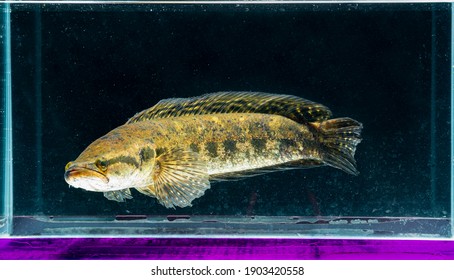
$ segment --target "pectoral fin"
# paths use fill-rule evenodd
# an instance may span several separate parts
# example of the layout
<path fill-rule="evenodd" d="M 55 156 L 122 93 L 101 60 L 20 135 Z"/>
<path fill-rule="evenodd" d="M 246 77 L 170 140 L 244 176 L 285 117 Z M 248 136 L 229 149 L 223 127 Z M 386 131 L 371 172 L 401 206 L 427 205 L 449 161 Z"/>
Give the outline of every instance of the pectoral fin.
<path fill-rule="evenodd" d="M 136 190 L 145 195 L 152 197 L 156 197 L 156 196 L 153 190 L 154 190 L 154 186 L 152 185 L 150 186 L 140 188 L 136 188 Z"/>
<path fill-rule="evenodd" d="M 207 171 L 206 163 L 200 159 L 199 154 L 191 151 L 185 151 L 178 149 L 174 149 L 159 155 L 156 159 L 156 164 L 152 174 L 154 184 L 146 188 L 141 188 L 137 191 L 150 196 L 156 197 L 161 204 L 168 208 L 183 207 L 192 206 L 191 202 L 195 199 L 202 196 L 206 190 L 210 188 L 209 177 Z"/>
<path fill-rule="evenodd" d="M 119 202 L 124 202 L 126 198 L 127 199 L 132 199 L 131 193 L 129 188 L 127 189 L 126 189 L 115 191 L 104 192 L 104 195 L 107 199 Z"/>

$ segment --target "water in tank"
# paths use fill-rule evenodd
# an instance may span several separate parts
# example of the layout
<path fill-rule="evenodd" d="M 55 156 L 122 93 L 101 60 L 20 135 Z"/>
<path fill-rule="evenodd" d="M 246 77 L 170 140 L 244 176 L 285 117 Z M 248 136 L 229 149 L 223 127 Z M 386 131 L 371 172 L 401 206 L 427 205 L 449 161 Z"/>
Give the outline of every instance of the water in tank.
<path fill-rule="evenodd" d="M 450 238 L 452 225 L 451 148 L 451 4 L 351 3 L 258 2 L 162 3 L 111 1 L 107 3 L 13 3 L 1 5 L 1 52 L 2 200 L 0 227 L 2 234 L 16 236 L 256 236 L 281 237 Z"/>

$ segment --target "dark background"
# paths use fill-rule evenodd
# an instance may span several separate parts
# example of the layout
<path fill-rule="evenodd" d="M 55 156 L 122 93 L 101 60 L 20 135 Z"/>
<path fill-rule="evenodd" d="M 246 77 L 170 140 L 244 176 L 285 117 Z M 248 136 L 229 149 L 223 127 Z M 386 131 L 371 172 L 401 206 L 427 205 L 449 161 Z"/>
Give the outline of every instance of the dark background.
<path fill-rule="evenodd" d="M 310 216 L 407 216 L 444 217 L 450 215 L 450 7 L 446 4 L 428 5 L 339 5 L 193 6 L 119 6 L 112 8 L 81 6 L 76 9 L 52 7 L 16 7 L 12 15 L 12 39 L 14 154 L 14 212 L 19 215 L 88 215 L 147 214 Z M 363 141 L 358 147 L 356 156 L 360 175 L 355 177 L 329 167 L 273 173 L 245 180 L 213 184 L 204 196 L 192 202 L 194 207 L 174 210 L 164 208 L 153 199 L 133 191 L 133 199 L 123 203 L 108 201 L 101 194 L 68 187 L 63 178 L 65 163 L 76 158 L 85 147 L 97 138 L 125 122 L 135 113 L 153 105 L 163 98 L 196 96 L 204 93 L 227 90 L 260 91 L 296 95 L 327 105 L 336 117 L 349 116 L 364 124 Z"/>

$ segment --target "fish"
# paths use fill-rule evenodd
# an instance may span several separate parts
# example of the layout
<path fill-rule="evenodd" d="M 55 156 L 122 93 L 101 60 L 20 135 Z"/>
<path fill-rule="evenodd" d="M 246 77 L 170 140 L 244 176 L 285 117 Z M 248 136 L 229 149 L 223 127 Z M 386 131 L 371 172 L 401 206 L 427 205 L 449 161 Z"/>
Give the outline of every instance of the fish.
<path fill-rule="evenodd" d="M 162 100 L 152 107 L 136 114 L 123 125 L 119 126 L 93 142 L 73 161 L 69 162 L 65 168 L 64 179 L 70 186 L 96 192 L 102 192 L 107 199 L 122 202 L 132 198 L 131 189 L 154 198 L 166 208 L 185 207 L 192 206 L 193 200 L 203 196 L 214 182 L 240 179 L 275 171 L 330 166 L 352 175 L 359 175 L 354 157 L 357 145 L 361 142 L 361 131 L 364 125 L 349 117 L 331 118 L 332 114 L 328 107 L 296 96 L 258 92 L 217 92 L 190 98 L 172 98 Z"/>

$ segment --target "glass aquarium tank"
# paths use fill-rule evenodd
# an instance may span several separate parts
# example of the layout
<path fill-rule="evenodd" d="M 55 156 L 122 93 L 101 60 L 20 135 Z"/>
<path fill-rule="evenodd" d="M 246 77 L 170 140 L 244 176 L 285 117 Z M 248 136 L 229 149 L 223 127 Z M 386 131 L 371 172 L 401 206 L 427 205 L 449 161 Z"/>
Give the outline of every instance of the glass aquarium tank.
<path fill-rule="evenodd" d="M 453 220 L 452 151 L 452 3 L 348 3 L 324 1 L 158 1 L 9 1 L 1 5 L 1 169 L 0 233 L 4 236 L 92 236 L 362 238 L 452 238 Z M 126 137 L 139 152 L 131 152 L 128 147 L 107 141 L 99 144 L 90 172 L 75 167 L 79 156 L 90 144 L 113 129 L 109 139 Z M 268 158 L 257 156 L 277 153 L 274 160 L 281 160 L 285 151 L 306 152 L 309 146 L 320 152 L 324 141 L 334 141 L 340 148 L 328 158 L 315 153 L 305 154 L 305 161 L 263 164 Z M 140 145 L 159 134 L 156 130 L 129 131 L 118 137 L 118 127 L 146 126 L 156 122 L 165 133 L 171 129 L 169 122 L 182 117 L 172 137 L 160 135 L 167 148 L 154 147 L 157 140 L 146 149 Z M 297 139 L 280 137 L 277 151 L 273 147 L 274 136 L 292 132 L 283 126 L 270 127 L 265 120 L 270 117 L 304 126 L 307 134 Z M 226 164 L 224 153 L 241 150 L 240 145 L 250 149 L 242 165 L 255 164 L 250 168 L 214 171 L 238 158 L 234 153 Z M 192 125 L 195 139 L 214 132 L 222 140 L 194 143 L 182 130 Z M 200 120 L 208 116 L 229 122 L 232 130 L 201 125 Z M 138 188 L 128 168 L 135 169 L 149 183 Z M 101 183 L 122 182 L 124 188 L 102 193 Z M 242 117 L 228 118 L 233 113 L 258 119 L 246 125 Z M 205 103 L 189 98 L 217 92 L 225 94 L 205 96 Z M 266 131 L 264 138 L 247 135 L 254 130 Z M 170 97 L 156 109 L 135 115 Z M 339 132 L 335 135 L 320 133 L 330 127 Z M 190 150 L 175 146 L 179 143 L 189 143 Z M 355 119 L 355 129 L 342 126 Z M 344 120 L 338 125 L 326 118 Z M 233 176 L 213 176 L 224 171 Z M 79 187 L 86 183 L 96 190 Z M 271 98 L 260 104 L 263 95 Z M 304 142 L 304 148 L 291 148 Z M 114 163 L 123 163 L 113 171 Z M 145 165 L 147 161 L 153 162 L 152 168 Z M 93 175 L 87 180 L 84 171 Z M 112 152 L 118 156 L 106 158 Z"/>

